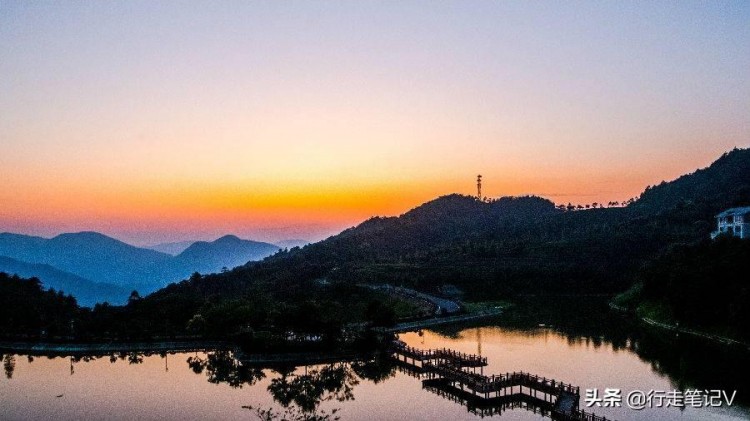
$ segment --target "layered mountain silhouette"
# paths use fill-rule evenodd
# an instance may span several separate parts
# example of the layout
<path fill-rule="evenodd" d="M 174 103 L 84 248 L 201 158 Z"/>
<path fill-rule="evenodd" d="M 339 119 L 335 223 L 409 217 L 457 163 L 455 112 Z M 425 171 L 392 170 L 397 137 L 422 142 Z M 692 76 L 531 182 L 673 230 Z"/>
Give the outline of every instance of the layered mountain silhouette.
<path fill-rule="evenodd" d="M 199 241 L 192 244 L 176 256 L 176 260 L 185 268 L 195 267 L 200 268 L 199 272 L 206 273 L 216 272 L 226 268 L 230 269 L 236 266 L 242 265 L 250 261 L 260 260 L 278 251 L 280 247 L 272 244 L 241 239 L 233 235 L 227 235 L 212 242 Z"/>
<path fill-rule="evenodd" d="M 233 236 L 226 236 L 212 242 L 195 242 L 176 256 L 153 250 L 133 246 L 96 232 L 79 232 L 59 235 L 50 239 L 9 233 L 0 233 L 0 267 L 0 271 L 28 277 L 37 276 L 46 286 L 64 290 L 80 299 L 83 304 L 94 301 L 125 301 L 130 291 L 135 289 L 142 293 L 149 293 L 170 283 L 186 278 L 194 272 L 211 273 L 263 258 L 279 250 L 278 246 L 267 243 L 243 240 Z"/>
<path fill-rule="evenodd" d="M 182 241 L 178 242 L 168 242 L 143 247 L 145 248 L 176 256 L 183 252 L 191 246 L 197 243 L 207 243 L 204 241 Z M 299 239 L 290 239 L 274 242 L 273 245 L 280 249 L 290 249 L 296 247 L 303 247 L 308 244 L 310 244 L 310 241 Z M 242 241 L 246 241 L 248 244 L 243 244 L 235 242 L 233 243 L 240 245 L 241 248 L 249 248 L 263 244 L 269 244 L 267 243 L 261 243 L 248 240 L 239 240 Z M 239 239 L 235 236 L 229 235 L 216 245 L 222 247 L 221 243 L 232 243 L 232 241 L 228 241 L 226 240 Z M 229 250 L 230 254 L 235 252 L 233 250 Z M 200 248 L 205 248 L 204 246 L 200 246 Z"/>
<path fill-rule="evenodd" d="M 486 202 L 469 196 L 447 195 L 421 205 L 398 217 L 375 217 L 326 240 L 280 253 L 272 244 L 244 241 L 230 235 L 211 242 L 197 242 L 176 256 L 135 247 L 96 233 L 65 234 L 52 239 L 0 233 L 0 254 L 22 262 L 46 264 L 91 281 L 126 286 L 137 285 L 140 292 L 152 291 L 170 282 L 188 277 L 192 272 L 213 273 L 271 255 L 259 263 L 250 263 L 227 272 L 182 283 L 155 295 L 183 294 L 234 297 L 246 288 L 264 287 L 281 291 L 309 288 L 307 282 L 322 278 L 351 282 L 388 282 L 428 290 L 447 284 L 457 285 L 476 300 L 522 293 L 540 293 L 617 292 L 626 289 L 645 262 L 677 243 L 692 243 L 706 239 L 714 228 L 714 215 L 728 207 L 750 205 L 750 149 L 736 149 L 725 154 L 708 167 L 669 182 L 646 188 L 639 198 L 626 207 L 569 211 L 558 209 L 551 201 L 538 197 L 508 197 Z"/>
<path fill-rule="evenodd" d="M 186 249 L 196 241 L 182 241 L 180 242 L 171 242 L 161 243 L 143 247 L 145 248 L 157 251 L 168 254 L 174 256 L 178 255 Z"/>
<path fill-rule="evenodd" d="M 303 247 L 311 243 L 312 242 L 302 239 L 287 239 L 289 240 L 284 240 L 273 243 L 277 245 L 281 248 L 285 248 L 290 249 L 296 247 Z"/>
<path fill-rule="evenodd" d="M 79 304 L 85 306 L 92 306 L 98 302 L 109 302 L 113 304 L 123 304 L 132 290 L 128 288 L 106 283 L 95 282 L 61 270 L 46 264 L 33 264 L 24 262 L 6 257 L 0 256 L 0 272 L 15 274 L 24 278 L 30 278 L 35 277 L 44 281 L 44 286 L 73 295 Z"/>
<path fill-rule="evenodd" d="M 96 232 L 65 233 L 49 239 L 37 237 L 29 237 L 16 234 L 0 234 L 0 255 L 29 263 L 40 263 L 50 265 L 60 270 L 97 282 L 103 282 L 120 286 L 131 285 L 139 288 L 151 284 L 159 285 L 165 280 L 179 275 L 183 270 L 174 264 L 174 258 L 166 254 L 133 246 Z"/>
<path fill-rule="evenodd" d="M 643 264 L 676 244 L 689 244 L 706 240 L 715 228 L 715 215 L 726 208 L 750 205 L 750 149 L 736 149 L 723 155 L 708 167 L 644 190 L 640 197 L 625 206 L 564 211 L 548 200 L 538 197 L 509 197 L 483 202 L 473 197 L 454 194 L 437 198 L 397 217 L 375 217 L 318 243 L 276 254 L 260 263 L 250 263 L 233 271 L 196 280 L 181 286 L 191 292 L 236 295 L 241 288 L 263 288 L 289 291 L 320 278 L 353 283 L 392 283 L 438 292 L 443 284 L 457 285 L 472 299 L 482 300 L 522 293 L 564 293 L 618 292 L 628 288 Z"/>
<path fill-rule="evenodd" d="M 375 217 L 326 240 L 309 246 L 293 254 L 312 256 L 318 261 L 334 260 L 338 264 L 350 264 L 358 260 L 423 259 L 453 253 L 452 259 L 459 262 L 457 249 L 479 256 L 538 255 L 545 250 L 556 249 L 558 256 L 567 256 L 572 251 L 583 252 L 602 241 L 616 242 L 646 233 L 668 240 L 694 241 L 708 236 L 714 225 L 714 215 L 729 207 L 750 205 L 750 149 L 736 149 L 723 155 L 708 167 L 655 186 L 649 186 L 630 206 L 564 211 L 559 209 L 549 200 L 538 197 L 505 197 L 487 202 L 478 200 L 474 197 L 455 194 L 444 196 L 423 204 L 398 217 Z M 582 240 L 583 250 L 557 250 L 558 246 L 566 245 Z M 281 261 L 289 256 L 281 253 L 275 260 Z M 654 237 L 655 245 L 663 242 Z"/>

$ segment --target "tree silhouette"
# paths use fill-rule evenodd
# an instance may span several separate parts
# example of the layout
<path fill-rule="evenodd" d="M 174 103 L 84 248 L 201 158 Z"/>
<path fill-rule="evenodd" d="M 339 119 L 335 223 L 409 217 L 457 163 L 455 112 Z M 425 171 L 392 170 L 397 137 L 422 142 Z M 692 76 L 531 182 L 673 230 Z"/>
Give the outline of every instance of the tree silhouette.
<path fill-rule="evenodd" d="M 208 382 L 216 384 L 225 383 L 234 388 L 241 388 L 245 385 L 252 385 L 266 376 L 261 369 L 256 367 L 249 367 L 244 365 L 236 359 L 230 351 L 216 351 L 208 353 L 206 358 L 202 358 L 198 356 L 190 357 L 187 360 L 188 365 L 195 374 L 202 374 L 205 370 Z"/>
<path fill-rule="evenodd" d="M 284 411 L 277 411 L 272 408 L 257 408 L 249 405 L 242 407 L 252 411 L 260 421 L 339 421 L 341 417 L 336 415 L 340 409 L 336 408 L 329 413 L 323 410 L 319 411 L 305 411 L 299 408 L 293 407 L 284 408 Z"/>
<path fill-rule="evenodd" d="M 132 304 L 142 299 L 141 298 L 141 297 L 137 290 L 133 290 L 130 295 L 128 299 L 128 304 Z"/>
<path fill-rule="evenodd" d="M 284 370 L 279 377 L 272 379 L 268 389 L 275 401 L 285 407 L 289 406 L 293 403 L 299 407 L 303 412 L 314 412 L 321 402 L 330 400 L 345 401 L 353 399 L 353 387 L 359 383 L 351 368 L 343 361 L 308 371 L 304 374 L 295 374 Z"/>
<path fill-rule="evenodd" d="M 8 379 L 12 379 L 15 367 L 15 356 L 10 354 L 7 354 L 3 356 L 3 363 L 5 374 L 7 378 Z"/>

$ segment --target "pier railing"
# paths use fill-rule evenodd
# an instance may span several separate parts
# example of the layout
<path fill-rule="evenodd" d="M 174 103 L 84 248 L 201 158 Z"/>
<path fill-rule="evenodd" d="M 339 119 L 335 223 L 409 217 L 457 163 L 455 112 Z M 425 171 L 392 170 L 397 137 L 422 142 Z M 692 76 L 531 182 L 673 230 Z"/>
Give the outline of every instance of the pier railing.
<path fill-rule="evenodd" d="M 423 363 L 431 361 L 437 361 L 446 362 L 464 367 L 478 367 L 487 365 L 487 358 L 477 355 L 464 353 L 446 348 L 438 349 L 420 349 L 411 347 L 400 341 L 396 341 L 393 345 L 393 350 L 400 355 L 417 360 Z"/>
<path fill-rule="evenodd" d="M 392 350 L 401 365 L 412 367 L 416 373 L 425 373 L 429 379 L 422 383 L 439 381 L 446 389 L 441 393 L 460 395 L 474 403 L 480 405 L 484 408 L 507 404 L 519 399 L 529 399 L 544 407 L 548 406 L 555 419 L 565 421 L 613 421 L 579 409 L 580 387 L 571 384 L 524 372 L 514 372 L 502 374 L 486 375 L 465 369 L 467 367 L 482 367 L 487 365 L 487 358 L 478 355 L 462 353 L 448 348 L 436 349 L 420 349 L 412 347 L 401 341 L 395 341 L 392 345 Z"/>
<path fill-rule="evenodd" d="M 525 387 L 556 396 L 564 392 L 572 394 L 576 396 L 580 396 L 580 388 L 576 386 L 566 383 L 524 372 L 515 372 L 497 375 L 493 375 L 487 376 L 466 371 L 458 366 L 445 363 L 435 363 L 428 361 L 423 366 L 426 371 L 431 372 L 451 381 L 455 381 L 460 383 L 479 393 L 483 393 L 496 392 L 502 389 L 518 386 Z"/>

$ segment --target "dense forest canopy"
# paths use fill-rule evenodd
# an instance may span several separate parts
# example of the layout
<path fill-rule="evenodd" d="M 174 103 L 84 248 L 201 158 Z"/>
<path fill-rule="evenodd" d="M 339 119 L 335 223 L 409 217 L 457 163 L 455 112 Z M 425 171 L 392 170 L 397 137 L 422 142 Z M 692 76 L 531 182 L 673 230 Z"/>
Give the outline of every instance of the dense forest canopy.
<path fill-rule="evenodd" d="M 679 244 L 673 246 L 646 264 L 632 289 L 618 298 L 618 304 L 635 309 L 643 316 L 685 325 L 730 336 L 750 338 L 750 241 L 727 236 L 721 236 L 714 241 L 706 240 L 693 245 Z"/>
<path fill-rule="evenodd" d="M 71 327 L 71 322 L 78 318 L 80 310 L 75 299 L 59 291 L 43 289 L 39 280 L 35 278 L 25 279 L 0 272 L 0 335 L 11 336 L 43 332 L 50 335 L 69 334 Z"/>
<path fill-rule="evenodd" d="M 292 294 L 316 279 L 324 278 L 340 284 L 375 283 L 395 283 L 437 293 L 445 283 L 458 286 L 469 300 L 504 298 L 526 293 L 614 293 L 629 289 L 647 262 L 677 244 L 693 244 L 708 238 L 715 225 L 714 215 L 728 207 L 750 204 L 750 149 L 734 149 L 706 168 L 648 189 L 628 206 L 565 212 L 546 199 L 535 197 L 502 198 L 494 201 L 481 201 L 469 196 L 448 195 L 429 202 L 398 217 L 374 218 L 321 242 L 279 253 L 260 262 L 254 262 L 226 273 L 208 276 L 174 286 L 172 291 L 218 297 L 235 294 L 251 286 L 277 294 Z"/>
<path fill-rule="evenodd" d="M 268 258 L 218 274 L 194 276 L 142 298 L 136 297 L 123 307 L 99 305 L 92 310 L 98 316 L 90 319 L 87 329 L 100 335 L 116 332 L 121 336 L 191 334 L 224 335 L 244 329 L 282 329 L 290 325 L 299 330 L 320 333 L 332 326 L 339 326 L 345 321 L 373 318 L 382 306 L 382 297 L 374 297 L 358 284 L 390 283 L 438 293 L 444 285 L 452 285 L 463 291 L 467 300 L 507 299 L 520 294 L 616 293 L 628 289 L 641 274 L 648 262 L 678 244 L 691 245 L 705 240 L 714 228 L 714 215 L 727 207 L 750 204 L 750 149 L 737 149 L 726 154 L 709 167 L 667 183 L 647 188 L 639 198 L 625 207 L 598 208 L 578 211 L 564 211 L 548 200 L 537 197 L 514 197 L 488 201 L 455 194 L 438 198 L 397 217 L 375 217 L 326 240 L 300 248 L 281 251 Z M 748 306 L 733 300 L 731 306 Z M 654 276 L 653 285 L 662 282 Z M 731 310 L 739 314 L 747 310 Z"/>

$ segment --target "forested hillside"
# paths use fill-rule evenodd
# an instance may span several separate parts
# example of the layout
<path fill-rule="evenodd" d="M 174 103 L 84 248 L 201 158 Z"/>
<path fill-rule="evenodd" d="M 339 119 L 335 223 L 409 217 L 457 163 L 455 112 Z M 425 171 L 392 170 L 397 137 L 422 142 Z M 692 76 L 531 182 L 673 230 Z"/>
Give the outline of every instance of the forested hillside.
<path fill-rule="evenodd" d="M 422 205 L 398 217 L 376 217 L 321 242 L 277 253 L 270 257 L 223 273 L 202 276 L 195 273 L 190 279 L 169 286 L 146 297 L 133 300 L 125 307 L 97 306 L 94 331 L 107 333 L 107 328 L 139 334 L 202 332 L 207 333 L 228 332 L 240 329 L 278 329 L 290 323 L 312 330 L 354 319 L 363 320 L 380 311 L 383 303 L 356 286 L 363 283 L 392 283 L 438 293 L 447 285 L 463 291 L 467 300 L 507 299 L 522 294 L 582 294 L 623 292 L 645 276 L 649 290 L 658 295 L 665 292 L 659 276 L 644 275 L 644 268 L 661 267 L 652 260 L 677 247 L 690 247 L 707 239 L 715 224 L 713 216 L 725 207 L 750 203 L 750 150 L 733 150 L 705 169 L 646 190 L 641 198 L 624 207 L 563 211 L 543 197 L 520 197 L 483 201 L 468 196 L 448 195 Z M 723 305 L 732 307 L 731 314 L 746 314 L 746 301 L 728 300 Z M 738 297 L 747 292 L 735 291 Z"/>
<path fill-rule="evenodd" d="M 214 294 L 233 293 L 249 284 L 264 284 L 270 288 L 292 288 L 302 282 L 322 278 L 351 283 L 368 282 L 389 282 L 435 291 L 444 284 L 454 284 L 466 291 L 468 298 L 499 298 L 521 293 L 589 293 L 622 291 L 628 288 L 644 263 L 673 244 L 690 244 L 708 237 L 715 224 L 713 216 L 725 207 L 750 203 L 750 149 L 737 149 L 726 154 L 707 168 L 646 190 L 641 197 L 629 206 L 570 211 L 559 210 L 548 200 L 536 197 L 505 198 L 487 202 L 466 196 L 452 195 L 442 197 L 418 207 L 398 217 L 374 218 L 321 242 L 277 254 L 261 262 L 251 263 L 228 273 L 205 278 Z M 184 283 L 181 287 L 203 289 L 199 283 Z"/>
<path fill-rule="evenodd" d="M 750 240 L 721 236 L 714 241 L 708 240 L 689 245 L 675 245 L 647 263 L 638 276 L 636 284 L 628 292 L 616 298 L 616 302 L 637 311 L 642 316 L 673 324 L 678 323 L 682 325 L 728 336 L 739 336 L 750 340 Z"/>
<path fill-rule="evenodd" d="M 80 311 L 74 298 L 58 291 L 44 289 L 37 278 L 25 279 L 0 272 L 0 336 L 25 336 L 31 333 L 35 336 L 42 335 L 46 336 L 69 335 L 74 327 L 73 323 L 78 317 Z"/>

